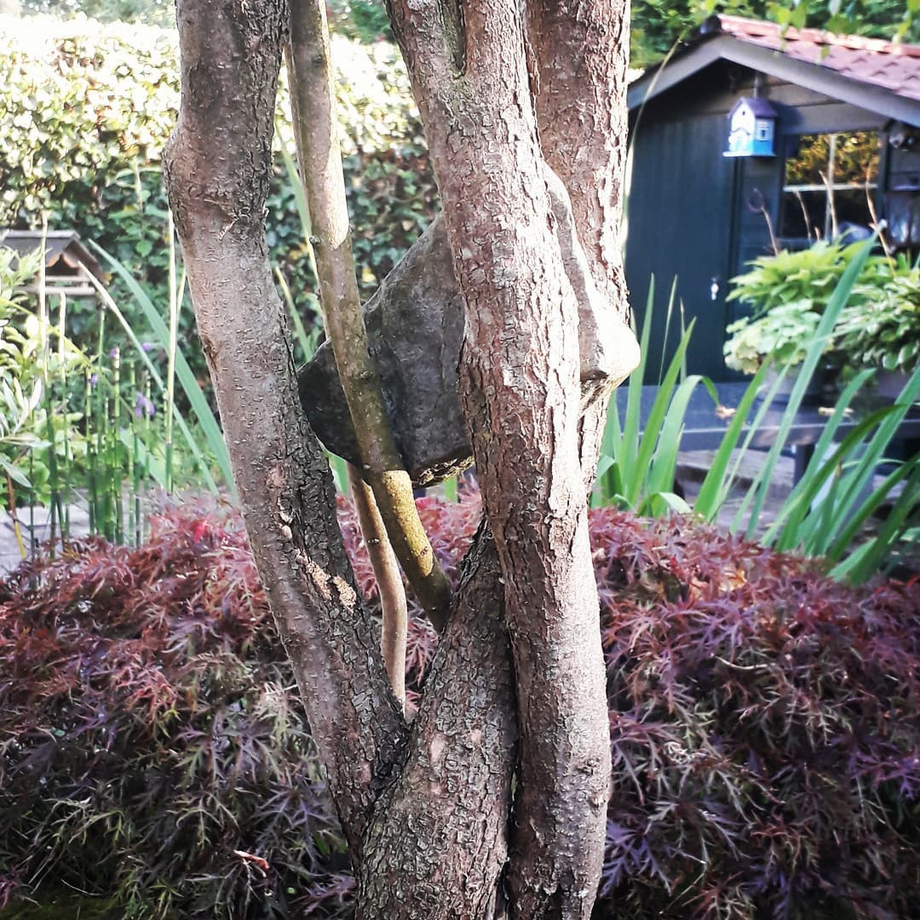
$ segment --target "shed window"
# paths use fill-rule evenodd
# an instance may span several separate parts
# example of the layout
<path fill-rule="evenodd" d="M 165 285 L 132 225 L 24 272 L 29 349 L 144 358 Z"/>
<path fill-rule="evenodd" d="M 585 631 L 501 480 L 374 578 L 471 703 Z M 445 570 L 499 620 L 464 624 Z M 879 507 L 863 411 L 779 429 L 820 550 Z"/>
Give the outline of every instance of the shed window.
<path fill-rule="evenodd" d="M 849 133 L 804 135 L 793 139 L 794 146 L 786 155 L 779 236 L 788 241 L 834 238 L 852 228 L 869 228 L 874 224 L 872 195 L 877 186 L 879 157 L 879 139 L 876 132 L 861 131 Z"/>

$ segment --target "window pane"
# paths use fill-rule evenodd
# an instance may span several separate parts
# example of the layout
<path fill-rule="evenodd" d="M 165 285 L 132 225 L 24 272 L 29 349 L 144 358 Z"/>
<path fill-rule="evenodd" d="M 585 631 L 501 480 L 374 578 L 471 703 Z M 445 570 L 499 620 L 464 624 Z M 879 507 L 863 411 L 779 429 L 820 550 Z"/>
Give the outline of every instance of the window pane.
<path fill-rule="evenodd" d="M 784 185 L 822 185 L 826 182 L 830 145 L 830 135 L 803 135 L 792 139 L 793 145 L 787 156 Z"/>
<path fill-rule="evenodd" d="M 836 136 L 834 163 L 834 184 L 858 185 L 875 184 L 878 176 L 879 148 L 878 135 L 874 132 L 855 132 L 850 134 L 840 134 Z"/>
<path fill-rule="evenodd" d="M 838 233 L 842 233 L 846 230 L 848 225 L 862 228 L 868 232 L 872 219 L 867 199 L 867 194 L 864 189 L 836 190 L 833 196 L 833 205 Z"/>
<path fill-rule="evenodd" d="M 847 229 L 846 225 L 868 228 L 872 221 L 866 190 L 877 184 L 879 157 L 879 140 L 876 132 L 861 131 L 831 135 L 804 135 L 792 139 L 792 146 L 788 147 L 779 228 L 780 236 L 791 239 L 824 238 Z M 832 182 L 831 199 L 828 203 L 828 181 Z"/>
<path fill-rule="evenodd" d="M 827 197 L 826 192 L 821 191 L 787 192 L 783 194 L 779 236 L 793 239 L 824 238 L 825 232 Z"/>

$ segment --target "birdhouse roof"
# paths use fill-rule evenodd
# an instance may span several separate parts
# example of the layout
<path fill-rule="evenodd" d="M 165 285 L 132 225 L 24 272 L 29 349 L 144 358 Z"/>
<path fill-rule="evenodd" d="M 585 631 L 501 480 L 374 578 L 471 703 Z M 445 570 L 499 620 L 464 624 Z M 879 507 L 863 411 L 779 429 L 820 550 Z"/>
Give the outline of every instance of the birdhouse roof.
<path fill-rule="evenodd" d="M 104 281 L 105 273 L 97 259 L 85 246 L 76 232 L 63 230 L 43 232 L 0 229 L 0 247 L 11 249 L 21 256 L 39 249 L 44 239 L 46 271 L 58 277 L 72 277 L 76 279 L 82 276 L 84 269 L 100 281 Z"/>
<path fill-rule="evenodd" d="M 734 106 L 730 114 L 733 115 L 743 106 L 747 107 L 756 118 L 777 118 L 777 112 L 767 100 L 761 97 L 742 97 Z"/>

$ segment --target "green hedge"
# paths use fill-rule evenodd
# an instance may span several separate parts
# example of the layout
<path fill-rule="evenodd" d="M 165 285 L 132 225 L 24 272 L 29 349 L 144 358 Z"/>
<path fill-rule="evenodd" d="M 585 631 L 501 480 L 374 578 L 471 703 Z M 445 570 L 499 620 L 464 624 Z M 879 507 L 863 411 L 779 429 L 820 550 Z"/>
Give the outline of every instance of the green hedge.
<path fill-rule="evenodd" d="M 73 229 L 119 258 L 164 306 L 168 258 L 165 242 L 166 207 L 160 168 L 161 153 L 173 125 L 179 99 L 176 33 L 144 26 L 36 16 L 20 20 L 4 19 L 0 41 L 0 226 L 38 229 L 45 210 L 50 227 Z M 436 195 L 421 128 L 397 50 L 386 42 L 367 46 L 339 38 L 333 42 L 333 57 L 339 73 L 339 97 L 347 191 L 355 229 L 355 247 L 363 293 L 369 294 L 436 211 Z M 276 175 L 268 202 L 268 241 L 273 262 L 282 269 L 301 309 L 311 308 L 314 285 L 292 190 L 280 156 L 281 144 L 291 136 L 284 87 L 279 102 Z M 79 338 L 94 321 L 91 311 L 84 311 L 72 333 Z"/>

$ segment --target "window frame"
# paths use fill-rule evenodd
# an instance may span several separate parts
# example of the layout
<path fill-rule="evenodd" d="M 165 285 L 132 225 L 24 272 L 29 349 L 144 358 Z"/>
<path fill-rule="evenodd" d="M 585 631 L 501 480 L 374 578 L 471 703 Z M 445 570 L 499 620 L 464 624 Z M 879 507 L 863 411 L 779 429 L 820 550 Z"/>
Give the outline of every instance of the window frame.
<path fill-rule="evenodd" d="M 884 147 L 882 131 L 875 127 L 831 131 L 811 130 L 786 135 L 784 139 L 784 149 L 788 149 L 791 141 L 796 141 L 796 155 L 784 155 L 782 159 L 778 215 L 779 238 L 785 243 L 797 245 L 810 245 L 819 239 L 826 240 L 833 238 L 837 222 L 834 200 L 835 192 L 861 191 L 877 207 L 877 192 L 882 185 L 883 153 Z M 875 136 L 877 157 L 872 181 L 846 182 L 836 181 L 835 168 L 837 160 L 838 137 L 858 134 Z M 801 151 L 801 140 L 808 137 L 828 139 L 827 173 L 822 175 L 824 181 L 817 183 L 787 183 L 788 164 Z M 790 235 L 785 226 L 787 202 L 794 202 L 803 212 L 807 213 L 801 194 L 806 192 L 819 192 L 824 194 L 824 215 L 823 226 L 808 228 L 809 221 L 806 215 L 806 236 Z M 867 227 L 874 223 L 875 216 L 869 208 Z"/>

